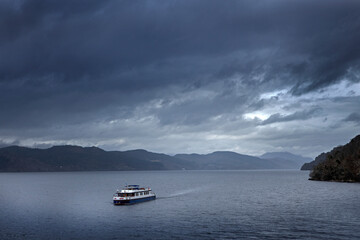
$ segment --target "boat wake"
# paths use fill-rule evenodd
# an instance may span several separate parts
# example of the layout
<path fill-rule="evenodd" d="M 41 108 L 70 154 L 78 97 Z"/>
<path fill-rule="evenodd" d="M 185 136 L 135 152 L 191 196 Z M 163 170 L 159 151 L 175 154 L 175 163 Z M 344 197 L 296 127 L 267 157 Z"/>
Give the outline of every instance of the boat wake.
<path fill-rule="evenodd" d="M 191 189 L 187 189 L 179 191 L 173 193 L 168 196 L 159 197 L 156 199 L 163 199 L 174 198 L 189 194 L 191 194 L 195 192 L 198 192 L 204 189 L 205 188 L 193 188 Z"/>

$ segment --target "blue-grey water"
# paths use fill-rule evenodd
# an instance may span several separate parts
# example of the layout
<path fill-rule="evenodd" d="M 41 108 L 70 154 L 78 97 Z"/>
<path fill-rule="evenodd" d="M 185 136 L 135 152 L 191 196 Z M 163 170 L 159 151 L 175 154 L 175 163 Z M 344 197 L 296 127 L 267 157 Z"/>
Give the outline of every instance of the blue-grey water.
<path fill-rule="evenodd" d="M 58 173 L 0 173 L 0 239 L 173 239 L 360 239 L 360 184 L 308 181 L 308 172 L 292 171 L 146 171 L 144 172 L 80 172 Z M 157 195 L 157 200 L 129 206 L 113 206 L 112 201 L 112 194 L 127 183 L 150 186 Z"/>

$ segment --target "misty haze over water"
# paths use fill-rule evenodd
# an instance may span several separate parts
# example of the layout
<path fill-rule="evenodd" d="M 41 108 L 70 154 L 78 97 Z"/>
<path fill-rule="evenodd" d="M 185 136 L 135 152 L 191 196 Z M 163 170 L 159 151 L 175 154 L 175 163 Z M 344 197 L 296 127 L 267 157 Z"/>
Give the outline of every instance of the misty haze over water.
<path fill-rule="evenodd" d="M 359 184 L 308 181 L 308 172 L 267 170 L 269 171 L 172 171 L 122 172 L 22 173 L 0 173 L 0 239 L 7 239 L 163 239 L 286 239 L 360 239 L 360 219 L 359 215 L 360 209 L 358 202 L 360 198 Z M 129 206 L 113 206 L 111 195 L 125 184 L 138 184 L 151 187 L 157 195 L 157 200 Z"/>

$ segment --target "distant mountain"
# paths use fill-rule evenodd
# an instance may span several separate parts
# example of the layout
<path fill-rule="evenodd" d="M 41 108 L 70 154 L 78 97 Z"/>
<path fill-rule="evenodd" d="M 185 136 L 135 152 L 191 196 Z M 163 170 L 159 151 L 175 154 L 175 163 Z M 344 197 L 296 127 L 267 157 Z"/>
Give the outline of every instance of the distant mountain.
<path fill-rule="evenodd" d="M 297 163 L 287 157 L 279 158 L 271 158 L 269 159 L 240 154 L 233 152 L 220 151 L 202 155 L 200 154 L 178 154 L 174 156 L 170 156 L 165 154 L 149 152 L 141 149 L 137 150 L 123 151 L 105 151 L 96 147 L 85 147 L 66 145 L 64 146 L 56 146 L 46 149 L 35 149 L 15 146 L 0 148 L 0 172 L 18 172 L 41 171 L 99 171 L 140 170 L 179 170 L 183 169 L 194 170 L 218 170 L 222 169 L 226 170 L 237 169 L 288 169 L 295 168 Z M 270 153 L 266 156 L 274 157 L 274 153 Z"/>
<path fill-rule="evenodd" d="M 281 165 L 285 168 L 292 169 L 299 169 L 303 164 L 312 160 L 311 158 L 300 156 L 302 155 L 297 155 L 287 152 L 269 152 L 260 156 L 260 158 L 270 160 L 276 163 Z"/>
<path fill-rule="evenodd" d="M 304 164 L 301 168 L 301 170 L 313 170 L 314 167 L 320 163 L 324 162 L 326 159 L 327 154 L 325 153 L 321 153 L 320 155 L 315 158 L 316 159 L 308 163 L 304 163 Z"/>
<path fill-rule="evenodd" d="M 326 159 L 315 166 L 310 174 L 310 180 L 333 181 L 342 181 L 351 182 L 353 181 L 360 182 L 360 134 L 354 138 L 347 144 L 343 146 L 336 147 L 331 151 L 326 154 Z"/>
<path fill-rule="evenodd" d="M 233 169 L 286 169 L 289 167 L 280 162 L 275 161 L 247 155 L 239 154 L 234 152 L 220 151 L 212 153 L 208 154 L 179 154 L 175 155 L 176 158 L 183 159 L 196 164 L 198 169 L 205 169 L 209 170 L 222 169 L 226 169 L 230 170 Z"/>
<path fill-rule="evenodd" d="M 0 149 L 0 171 L 6 172 L 11 171 L 21 172 L 36 171 L 97 171 L 120 170 L 173 170 L 187 168 L 194 168 L 193 164 L 187 162 L 183 160 L 168 156 L 164 154 L 151 153 L 144 150 L 137 150 L 121 152 L 117 151 L 112 151 L 108 152 L 96 147 L 62 146 L 57 146 L 46 149 L 34 149 L 15 146 Z"/>

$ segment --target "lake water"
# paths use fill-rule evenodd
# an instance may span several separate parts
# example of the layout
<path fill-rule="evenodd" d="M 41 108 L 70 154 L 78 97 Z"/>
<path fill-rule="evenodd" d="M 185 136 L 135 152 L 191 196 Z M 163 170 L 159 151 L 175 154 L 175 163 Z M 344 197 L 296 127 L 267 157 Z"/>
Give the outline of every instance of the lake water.
<path fill-rule="evenodd" d="M 147 171 L 145 172 L 80 172 L 58 173 L 0 173 L 0 239 L 174 239 L 360 239 L 360 184 L 308 181 L 308 172 L 292 171 Z M 112 201 L 112 193 L 126 184 L 139 184 L 143 186 L 150 186 L 157 195 L 157 200 L 129 206 L 113 206 Z"/>

